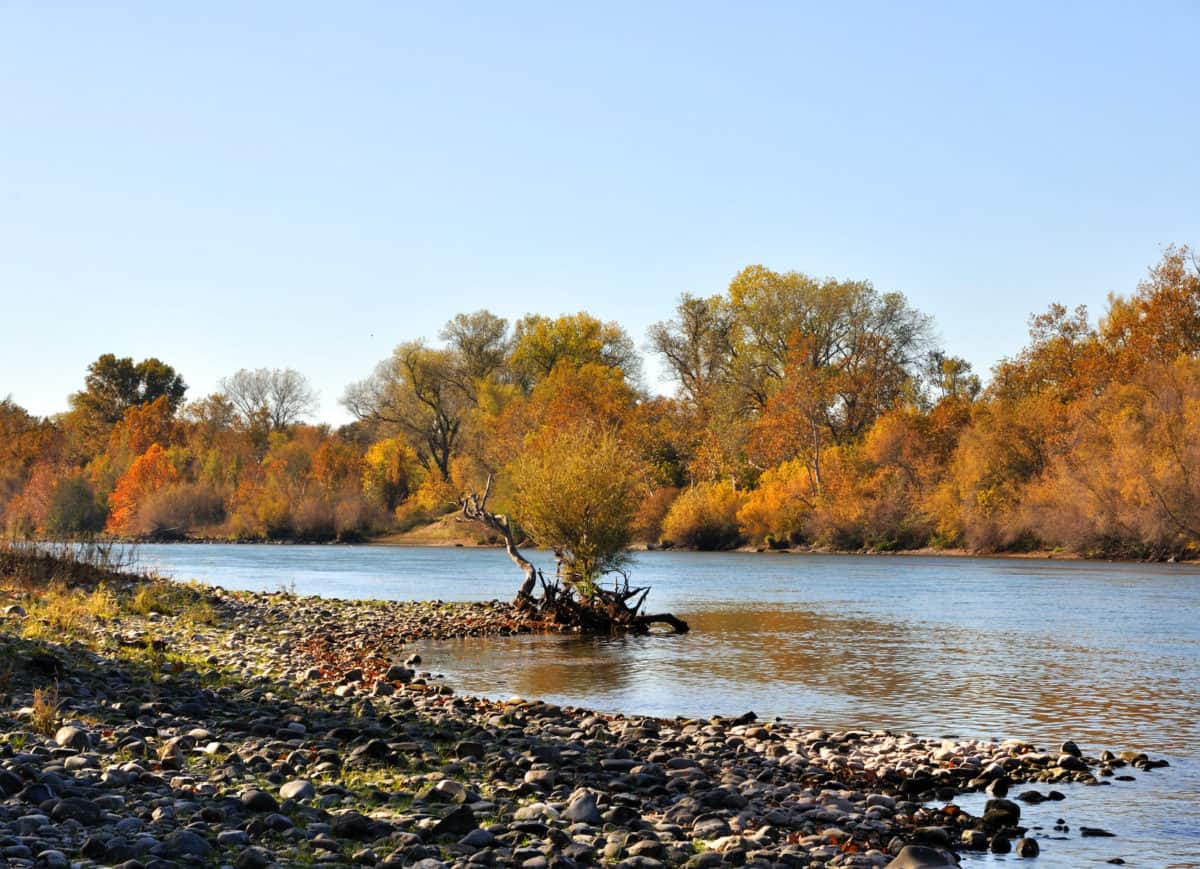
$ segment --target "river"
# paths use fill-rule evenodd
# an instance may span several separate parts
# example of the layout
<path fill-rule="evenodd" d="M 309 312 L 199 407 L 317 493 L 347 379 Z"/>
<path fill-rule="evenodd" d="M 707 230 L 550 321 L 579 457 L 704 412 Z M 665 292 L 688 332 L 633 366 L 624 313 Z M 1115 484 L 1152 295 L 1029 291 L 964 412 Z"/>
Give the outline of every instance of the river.
<path fill-rule="evenodd" d="M 1119 856 L 1133 866 L 1200 867 L 1200 571 L 1196 567 L 1033 559 L 652 552 L 637 554 L 633 569 L 635 583 L 653 585 L 648 609 L 673 611 L 691 622 L 691 634 L 594 639 L 554 636 L 527 636 L 422 644 L 423 665 L 461 691 L 497 697 L 515 694 L 604 710 L 662 716 L 754 713 L 814 728 L 886 728 L 933 736 L 1024 738 L 1050 749 L 1071 738 L 1088 753 L 1133 749 L 1168 759 L 1172 766 L 1101 787 L 1067 789 L 1068 802 L 1023 807 L 1023 822 L 1043 826 L 1046 838 L 1059 817 L 1070 825 L 1069 843 L 1045 839 L 1040 867 L 1099 865 Z M 140 563 L 180 579 L 194 578 L 233 589 L 276 590 L 349 598 L 472 600 L 510 599 L 520 576 L 501 551 L 494 549 L 214 545 L 140 545 L 135 554 Z M 1079 826 L 1100 826 L 1118 834 L 1112 839 L 1077 838 Z M 1014 856 L 967 856 L 964 866 L 1019 862 Z M 982 802 L 965 797 L 963 807 L 978 813 Z"/>

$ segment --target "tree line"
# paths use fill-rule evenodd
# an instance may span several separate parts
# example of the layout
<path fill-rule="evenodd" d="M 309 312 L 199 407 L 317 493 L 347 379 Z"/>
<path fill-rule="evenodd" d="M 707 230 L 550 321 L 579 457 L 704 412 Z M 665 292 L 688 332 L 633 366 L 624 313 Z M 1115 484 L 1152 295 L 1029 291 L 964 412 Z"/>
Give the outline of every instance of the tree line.
<path fill-rule="evenodd" d="M 675 393 L 655 396 L 646 389 L 638 345 L 621 326 L 584 313 L 505 320 L 487 311 L 456 315 L 433 340 L 407 340 L 340 398 L 356 421 L 335 429 L 309 423 L 317 397 L 304 376 L 290 370 L 240 370 L 221 381 L 217 392 L 189 403 L 184 378 L 163 361 L 102 356 L 90 365 L 65 414 L 38 419 L 8 399 L 0 403 L 0 514 L 11 533 L 53 536 L 104 533 L 131 537 L 350 540 L 410 527 L 444 516 L 493 478 L 491 503 L 539 540 L 555 539 L 568 524 L 582 574 L 620 567 L 610 554 L 631 542 L 716 549 L 743 546 L 888 550 L 956 546 L 984 552 L 1050 548 L 1097 556 L 1171 558 L 1195 556 L 1200 545 L 1200 269 L 1189 249 L 1171 247 L 1129 295 L 1113 295 L 1095 323 L 1084 309 L 1055 304 L 1031 318 L 1028 344 L 993 368 L 986 386 L 966 362 L 939 347 L 931 320 L 898 293 L 880 292 L 868 281 L 824 279 L 751 265 L 718 296 L 682 295 L 672 317 L 651 327 L 646 346 L 670 374 Z"/>

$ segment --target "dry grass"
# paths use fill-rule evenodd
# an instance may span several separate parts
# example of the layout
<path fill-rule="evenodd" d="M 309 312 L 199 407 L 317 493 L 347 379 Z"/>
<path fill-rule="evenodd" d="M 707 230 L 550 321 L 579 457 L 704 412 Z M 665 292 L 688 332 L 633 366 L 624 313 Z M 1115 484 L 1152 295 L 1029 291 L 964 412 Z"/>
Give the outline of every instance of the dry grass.
<path fill-rule="evenodd" d="M 58 687 L 54 686 L 34 689 L 31 721 L 31 725 L 34 731 L 47 736 L 53 736 L 57 729 L 59 718 L 59 707 L 60 703 Z"/>
<path fill-rule="evenodd" d="M 133 560 L 130 550 L 121 545 L 98 541 L 50 544 L 44 543 L 29 543 L 9 540 L 0 542 L 0 576 L 13 585 L 27 589 L 45 587 L 57 582 L 71 586 L 96 585 L 102 582 L 128 579 Z"/>

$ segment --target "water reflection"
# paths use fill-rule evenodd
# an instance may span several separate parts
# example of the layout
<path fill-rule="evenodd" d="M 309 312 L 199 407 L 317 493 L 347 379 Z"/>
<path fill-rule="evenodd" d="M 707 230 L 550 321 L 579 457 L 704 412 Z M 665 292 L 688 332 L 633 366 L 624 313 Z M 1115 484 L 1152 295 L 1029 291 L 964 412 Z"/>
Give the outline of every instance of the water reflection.
<path fill-rule="evenodd" d="M 693 630 L 689 635 L 590 639 L 528 636 L 426 644 L 422 656 L 464 690 L 496 696 L 515 693 L 567 703 L 664 716 L 757 713 L 820 727 L 868 726 L 942 733 L 949 727 L 961 735 L 1019 737 L 1045 742 L 1070 738 L 1095 746 L 1187 752 L 1186 737 L 1195 733 L 1195 697 L 1189 684 L 1165 674 L 1154 680 L 1130 671 L 1121 658 L 1047 639 L 1013 648 L 1008 635 L 943 626 L 931 631 L 910 623 L 776 606 L 689 612 Z"/>

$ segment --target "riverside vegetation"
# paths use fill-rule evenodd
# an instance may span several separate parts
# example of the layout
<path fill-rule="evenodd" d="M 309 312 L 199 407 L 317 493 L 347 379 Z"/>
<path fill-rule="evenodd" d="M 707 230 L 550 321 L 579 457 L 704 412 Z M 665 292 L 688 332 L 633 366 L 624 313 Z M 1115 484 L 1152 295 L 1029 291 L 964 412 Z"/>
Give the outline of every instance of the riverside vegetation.
<path fill-rule="evenodd" d="M 236 592 L 127 575 L 95 561 L 12 548 L 4 553 L 0 664 L 0 853 L 11 866 L 67 867 L 280 866 L 320 865 L 420 867 L 518 865 L 532 869 L 614 864 L 625 868 L 742 866 L 953 867 L 956 851 L 987 850 L 1030 857 L 1044 847 L 1069 848 L 1070 799 L 1055 830 L 1029 829 L 1021 824 L 1021 804 L 1064 799 L 1056 785 L 1125 776 L 1127 766 L 1149 771 L 1162 763 L 1134 751 L 1086 756 L 1070 741 L 1051 753 L 1017 741 L 953 741 L 876 731 L 814 731 L 754 717 L 664 720 L 608 714 L 517 698 L 499 702 L 460 696 L 428 675 L 403 647 L 416 640 L 543 630 L 509 604 L 384 603 Z M 991 796 L 982 817 L 971 816 L 953 802 L 959 794 L 984 790 Z M 1104 829 L 1079 827 L 1078 835 L 1109 835 Z"/>
<path fill-rule="evenodd" d="M 358 540 L 419 526 L 455 511 L 462 497 L 495 475 L 494 506 L 523 528 L 526 517 L 547 512 L 528 476 L 573 493 L 570 514 L 585 522 L 618 513 L 622 541 L 716 549 L 741 545 L 884 550 L 951 546 L 979 551 L 1056 549 L 1093 556 L 1168 559 L 1195 558 L 1200 542 L 1200 317 L 1200 270 L 1187 248 L 1168 248 L 1145 280 L 1127 296 L 1113 296 L 1098 323 L 1057 303 L 1031 319 L 1029 344 L 995 366 L 985 387 L 966 363 L 936 346 L 932 322 L 897 293 L 881 293 L 865 281 L 824 280 L 752 266 L 737 274 L 724 295 L 683 296 L 672 319 L 652 327 L 648 342 L 677 387 L 672 397 L 647 393 L 634 340 L 619 326 L 582 313 L 554 318 L 531 314 L 511 325 L 487 311 L 455 316 L 433 344 L 408 340 L 342 398 L 358 421 L 336 429 L 306 423 L 316 399 L 305 378 L 291 370 L 238 371 L 209 396 L 186 403 L 184 379 L 168 363 L 105 355 L 93 362 L 65 414 L 37 419 L 9 400 L 0 402 L 0 515 L 12 533 L 49 537 L 104 532 L 121 537 Z M 619 457 L 602 490 L 566 485 L 587 471 L 557 458 L 582 432 L 617 441 Z"/>

